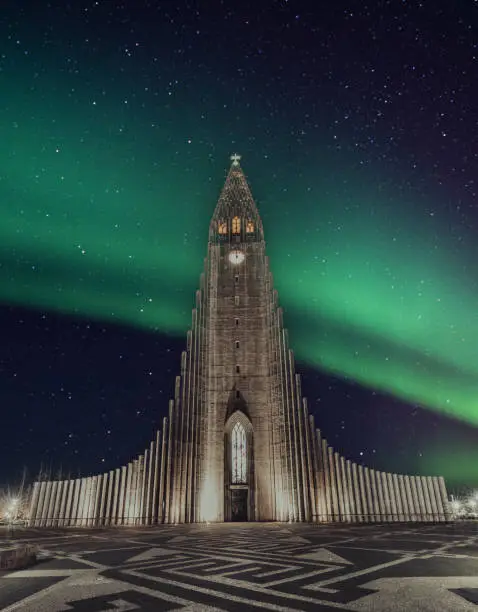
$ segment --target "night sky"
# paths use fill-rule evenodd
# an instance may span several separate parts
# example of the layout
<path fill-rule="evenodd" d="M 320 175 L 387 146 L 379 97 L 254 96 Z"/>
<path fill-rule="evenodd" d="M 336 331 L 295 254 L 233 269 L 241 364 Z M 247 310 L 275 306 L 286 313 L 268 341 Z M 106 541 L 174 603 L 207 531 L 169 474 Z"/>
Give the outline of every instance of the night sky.
<path fill-rule="evenodd" d="M 26 465 L 33 477 L 42 465 L 75 476 L 116 468 L 144 449 L 165 416 L 173 389 L 207 246 L 208 225 L 230 164 L 229 155 L 237 150 L 262 216 L 272 270 L 310 407 L 329 442 L 348 457 L 376 469 L 445 476 L 452 491 L 478 485 L 478 1 L 437 2 L 404 0 L 311 2 L 263 0 L 259 1 L 4 1 L 0 21 L 0 483 L 13 483 Z"/>

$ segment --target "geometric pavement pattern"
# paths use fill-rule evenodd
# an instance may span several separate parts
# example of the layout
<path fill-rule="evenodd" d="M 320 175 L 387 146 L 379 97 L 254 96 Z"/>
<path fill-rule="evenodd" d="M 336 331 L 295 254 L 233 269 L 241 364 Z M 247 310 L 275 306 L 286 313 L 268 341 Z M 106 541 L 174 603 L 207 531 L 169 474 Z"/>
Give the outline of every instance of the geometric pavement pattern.
<path fill-rule="evenodd" d="M 343 525 L 264 523 L 201 524 L 112 529 L 28 529 L 14 532 L 14 539 L 39 545 L 38 563 L 26 570 L 0 573 L 0 610 L 30 612 L 55 611 L 98 612 L 113 610 L 195 611 L 300 610 L 313 612 L 345 610 L 367 612 L 409 611 L 478 612 L 478 523 L 466 523 L 427 525 Z M 8 541 L 0 532 L 0 547 Z"/>

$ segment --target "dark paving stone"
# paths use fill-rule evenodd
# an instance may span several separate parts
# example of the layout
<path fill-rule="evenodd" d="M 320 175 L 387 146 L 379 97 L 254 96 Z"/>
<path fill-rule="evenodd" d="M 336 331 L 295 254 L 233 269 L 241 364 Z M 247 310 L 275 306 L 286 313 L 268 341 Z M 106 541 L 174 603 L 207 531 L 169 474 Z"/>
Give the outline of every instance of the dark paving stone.
<path fill-rule="evenodd" d="M 469 545 L 461 546 L 454 546 L 446 548 L 446 553 L 449 554 L 466 555 L 478 557 L 478 544 L 473 546 Z"/>
<path fill-rule="evenodd" d="M 326 547 L 330 551 L 342 557 L 355 565 L 357 569 L 364 569 L 371 566 L 378 565 L 389 562 L 402 556 L 398 553 L 397 553 L 380 550 L 361 549 L 350 544 L 350 545 L 345 544 L 340 546 L 331 545 Z M 356 546 L 364 545 L 363 546 L 372 548 L 373 544 L 369 542 L 365 543 L 362 542 Z"/>
<path fill-rule="evenodd" d="M 150 612 L 167 612 L 183 608 L 184 606 L 144 594 L 134 590 L 126 590 L 122 592 L 88 599 L 79 601 L 69 601 L 67 602 L 73 611 L 78 612 L 103 612 L 107 610 L 118 610 L 118 606 L 114 603 L 120 601 L 137 606 L 139 610 Z"/>
<path fill-rule="evenodd" d="M 138 548 L 133 548 L 126 550 L 113 550 L 115 549 L 99 551 L 85 555 L 86 560 L 110 567 L 114 567 L 122 565 L 128 562 L 128 560 L 152 548 L 149 546 Z"/>
<path fill-rule="evenodd" d="M 81 569 L 79 570 L 91 569 L 91 566 L 89 566 L 80 562 L 66 557 L 67 558 L 43 558 L 38 561 L 32 569 L 39 570 L 74 570 Z"/>
<path fill-rule="evenodd" d="M 478 589 L 459 588 L 461 589 L 450 589 L 450 591 L 458 595 L 469 602 L 474 604 L 478 606 Z"/>
<path fill-rule="evenodd" d="M 0 573 L 0 611 L 34 594 L 55 584 L 63 581 L 66 577 L 34 577 L 26 579 L 14 578 L 6 578 L 1 576 L 6 573 Z"/>

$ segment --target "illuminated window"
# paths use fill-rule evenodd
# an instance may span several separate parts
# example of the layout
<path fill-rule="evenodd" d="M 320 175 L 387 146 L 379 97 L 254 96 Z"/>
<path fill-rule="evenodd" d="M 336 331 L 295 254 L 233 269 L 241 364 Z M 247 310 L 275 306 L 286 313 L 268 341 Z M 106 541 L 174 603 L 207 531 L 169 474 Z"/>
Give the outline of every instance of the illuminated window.
<path fill-rule="evenodd" d="M 231 439 L 232 443 L 232 483 L 246 483 L 247 454 L 246 437 L 245 429 L 241 423 L 236 423 L 232 431 Z"/>
<path fill-rule="evenodd" d="M 250 220 L 248 220 L 246 226 L 246 232 L 249 233 L 253 233 L 254 231 L 254 223 Z"/>
<path fill-rule="evenodd" d="M 220 221 L 218 225 L 218 233 L 222 235 L 228 234 L 227 233 L 227 224 L 228 223 Z"/>
<path fill-rule="evenodd" d="M 235 234 L 240 234 L 240 218 L 236 216 L 232 220 L 232 233 Z"/>

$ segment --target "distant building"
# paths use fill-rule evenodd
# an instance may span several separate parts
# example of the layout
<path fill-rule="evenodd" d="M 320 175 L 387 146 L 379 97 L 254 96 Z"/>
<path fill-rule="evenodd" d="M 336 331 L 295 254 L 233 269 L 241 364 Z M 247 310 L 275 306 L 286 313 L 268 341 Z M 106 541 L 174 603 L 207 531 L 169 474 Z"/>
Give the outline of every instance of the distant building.
<path fill-rule="evenodd" d="M 163 429 L 141 456 L 122 467 L 100 475 L 73 480 L 36 482 L 32 491 L 30 524 L 42 526 L 174 523 L 209 521 L 341 521 L 350 522 L 448 520 L 444 478 L 397 475 L 374 471 L 345 459 L 326 442 L 308 410 L 283 321 L 265 249 L 263 225 L 240 164 L 240 156 L 232 155 L 230 169 L 210 224 L 208 248 L 186 348 L 181 357 L 181 375 L 176 378 L 175 396 L 169 406 L 169 417 L 163 421 Z"/>

